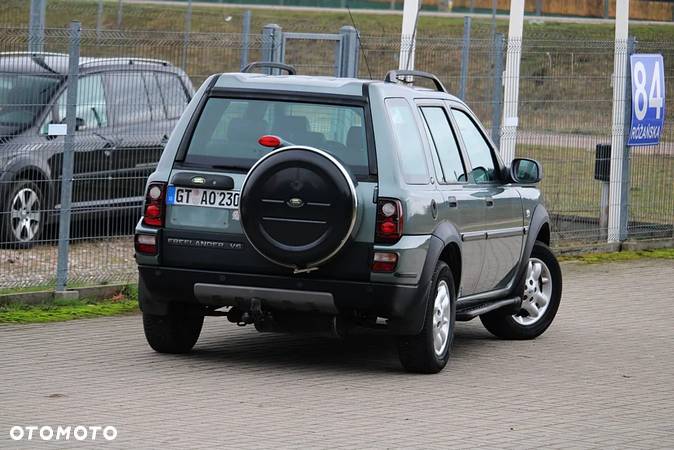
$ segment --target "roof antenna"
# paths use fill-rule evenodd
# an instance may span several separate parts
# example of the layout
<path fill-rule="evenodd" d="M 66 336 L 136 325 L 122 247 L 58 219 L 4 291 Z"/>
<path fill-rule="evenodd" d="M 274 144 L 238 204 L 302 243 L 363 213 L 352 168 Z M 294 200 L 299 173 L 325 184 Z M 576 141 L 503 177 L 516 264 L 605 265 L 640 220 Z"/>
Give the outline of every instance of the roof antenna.
<path fill-rule="evenodd" d="M 370 69 L 366 53 L 365 54 L 360 36 L 360 31 L 356 24 L 347 1 L 346 7 L 351 21 L 353 26 L 356 31 L 359 45 L 360 51 L 363 56 L 369 76 L 372 81 L 373 78 L 372 73 Z"/>

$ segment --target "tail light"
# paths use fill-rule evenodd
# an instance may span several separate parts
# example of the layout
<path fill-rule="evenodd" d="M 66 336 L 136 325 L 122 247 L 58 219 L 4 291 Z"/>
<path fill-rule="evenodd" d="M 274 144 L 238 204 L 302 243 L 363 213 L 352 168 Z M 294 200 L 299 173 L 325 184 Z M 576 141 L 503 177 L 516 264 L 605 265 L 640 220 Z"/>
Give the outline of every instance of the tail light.
<path fill-rule="evenodd" d="M 373 257 L 372 272 L 394 272 L 397 264 L 398 256 L 396 253 L 388 252 L 375 252 Z"/>
<path fill-rule="evenodd" d="M 156 255 L 158 253 L 156 235 L 140 234 L 136 234 L 134 241 L 134 246 L 137 253 L 152 255 Z"/>
<path fill-rule="evenodd" d="M 383 198 L 379 198 L 377 204 L 376 228 L 375 235 L 375 242 L 380 243 L 389 244 L 397 242 L 403 236 L 403 214 L 401 202 L 397 199 Z"/>
<path fill-rule="evenodd" d="M 164 203 L 166 187 L 166 183 L 151 183 L 148 187 L 145 202 L 143 218 L 143 224 L 146 225 L 156 227 L 162 227 L 164 224 L 164 213 L 165 208 Z"/>

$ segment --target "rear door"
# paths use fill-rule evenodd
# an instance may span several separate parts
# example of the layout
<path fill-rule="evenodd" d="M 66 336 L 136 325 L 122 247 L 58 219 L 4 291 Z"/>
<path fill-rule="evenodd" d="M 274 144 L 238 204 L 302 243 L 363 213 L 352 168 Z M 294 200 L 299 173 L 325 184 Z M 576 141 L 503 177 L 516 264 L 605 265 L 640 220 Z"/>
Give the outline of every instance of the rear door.
<path fill-rule="evenodd" d="M 102 76 L 99 74 L 83 75 L 78 81 L 78 90 L 76 112 L 77 127 L 74 136 L 74 158 L 73 170 L 74 174 L 72 198 L 73 208 L 90 210 L 100 206 L 100 202 L 106 200 L 109 187 L 108 183 L 111 167 L 110 155 L 113 145 L 113 133 L 109 119 L 107 100 L 104 89 Z M 41 129 L 41 133 L 46 136 L 49 122 L 66 122 L 67 88 L 60 95 L 55 104 L 51 118 L 46 120 Z M 57 150 L 51 158 L 49 163 L 54 173 L 60 178 L 62 172 L 63 146 L 64 137 L 60 137 L 50 142 Z"/>
<path fill-rule="evenodd" d="M 113 126 L 115 133 L 116 143 L 111 155 L 112 168 L 109 201 L 118 204 L 141 204 L 146 179 L 156 166 L 170 131 L 167 123 L 161 98 L 151 100 L 149 92 L 157 93 L 158 89 L 152 73 L 134 70 L 110 72 L 106 76 L 106 88 L 110 102 Z"/>
<path fill-rule="evenodd" d="M 480 188 L 467 182 L 467 170 L 455 132 L 450 122 L 448 113 L 442 101 L 418 102 L 429 138 L 439 188 L 443 196 L 443 201 L 439 206 L 438 211 L 440 220 L 447 221 L 455 225 L 462 236 L 462 271 L 460 283 L 462 295 L 469 295 L 476 292 L 483 263 L 485 247 L 485 236 L 483 228 L 486 207 L 480 195 Z"/>
<path fill-rule="evenodd" d="M 452 110 L 452 117 L 461 137 L 461 141 L 469 160 L 471 169 L 468 178 L 485 207 L 483 230 L 486 236 L 485 254 L 484 263 L 476 291 L 478 293 L 504 288 L 513 277 L 522 252 L 523 238 L 523 208 L 521 198 L 516 188 L 504 183 L 502 176 L 501 165 L 494 149 L 476 118 L 466 109 L 456 105 Z"/>

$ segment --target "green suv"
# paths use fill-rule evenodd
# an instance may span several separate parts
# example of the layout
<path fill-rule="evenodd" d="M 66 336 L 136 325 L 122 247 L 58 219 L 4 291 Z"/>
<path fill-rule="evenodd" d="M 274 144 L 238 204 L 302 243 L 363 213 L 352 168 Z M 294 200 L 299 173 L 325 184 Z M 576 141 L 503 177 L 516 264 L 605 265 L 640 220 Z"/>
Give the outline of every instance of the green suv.
<path fill-rule="evenodd" d="M 148 179 L 143 217 L 136 227 L 135 248 L 139 272 L 139 298 L 147 341 L 154 350 L 164 353 L 187 353 L 198 340 L 205 315 L 223 316 L 239 325 L 253 324 L 259 331 L 302 331 L 331 330 L 341 335 L 356 327 L 383 329 L 396 336 L 402 365 L 411 372 L 436 373 L 446 365 L 452 345 L 455 323 L 479 317 L 489 331 L 502 339 L 533 339 L 548 329 L 557 311 L 563 289 L 560 267 L 549 247 L 551 225 L 536 185 L 543 173 L 536 160 L 516 159 L 506 167 L 474 113 L 460 100 L 448 94 L 436 76 L 418 71 L 390 71 L 383 81 L 296 75 L 293 67 L 268 63 L 253 63 L 274 74 L 232 73 L 213 75 L 204 82 L 181 117 L 166 146 L 156 170 Z M 433 90 L 413 86 L 411 79 L 431 81 Z"/>

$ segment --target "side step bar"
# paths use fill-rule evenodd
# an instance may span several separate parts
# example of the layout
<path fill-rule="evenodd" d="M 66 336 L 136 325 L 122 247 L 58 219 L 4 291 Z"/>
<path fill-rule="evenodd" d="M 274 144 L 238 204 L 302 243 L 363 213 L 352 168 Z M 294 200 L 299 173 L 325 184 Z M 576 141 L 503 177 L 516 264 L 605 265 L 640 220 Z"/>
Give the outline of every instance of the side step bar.
<path fill-rule="evenodd" d="M 456 313 L 456 321 L 468 321 L 478 316 L 495 310 L 504 307 L 518 305 L 521 301 L 521 297 L 515 297 L 513 298 L 500 300 L 498 301 L 480 304 L 468 307 L 464 309 L 460 309 L 460 304 L 458 305 L 458 309 Z"/>

